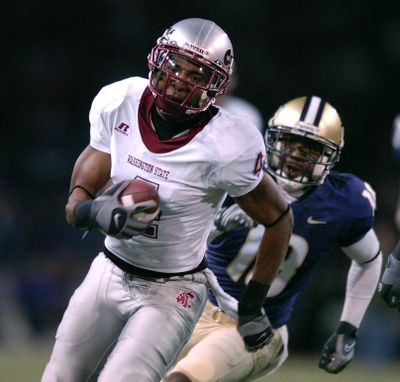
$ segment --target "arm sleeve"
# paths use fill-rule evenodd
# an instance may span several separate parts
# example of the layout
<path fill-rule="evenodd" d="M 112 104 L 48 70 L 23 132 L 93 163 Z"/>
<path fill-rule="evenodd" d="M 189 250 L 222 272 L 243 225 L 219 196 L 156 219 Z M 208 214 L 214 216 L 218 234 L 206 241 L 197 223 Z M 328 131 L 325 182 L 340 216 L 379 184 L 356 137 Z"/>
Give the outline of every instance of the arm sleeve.
<path fill-rule="evenodd" d="M 382 255 L 379 242 L 373 229 L 371 228 L 363 238 L 356 243 L 342 249 L 352 261 L 348 272 L 347 279 L 345 300 L 340 320 L 345 321 L 350 323 L 358 328 L 360 325 L 371 300 L 374 295 L 380 276 L 382 264 Z"/>

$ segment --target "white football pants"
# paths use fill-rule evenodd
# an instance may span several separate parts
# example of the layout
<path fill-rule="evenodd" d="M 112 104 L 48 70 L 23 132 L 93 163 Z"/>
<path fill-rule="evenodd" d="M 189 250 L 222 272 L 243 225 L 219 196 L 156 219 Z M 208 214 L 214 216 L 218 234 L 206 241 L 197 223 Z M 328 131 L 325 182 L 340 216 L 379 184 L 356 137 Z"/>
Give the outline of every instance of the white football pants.
<path fill-rule="evenodd" d="M 57 331 L 55 344 L 49 361 L 42 377 L 42 382 L 81 382 L 85 381 L 122 382 L 134 381 L 147 382 L 160 381 L 192 333 L 193 329 L 203 310 L 207 299 L 207 281 L 204 272 L 199 272 L 191 275 L 177 276 L 167 279 L 144 279 L 125 273 L 104 256 L 101 252 L 94 260 L 86 277 L 71 298 Z"/>

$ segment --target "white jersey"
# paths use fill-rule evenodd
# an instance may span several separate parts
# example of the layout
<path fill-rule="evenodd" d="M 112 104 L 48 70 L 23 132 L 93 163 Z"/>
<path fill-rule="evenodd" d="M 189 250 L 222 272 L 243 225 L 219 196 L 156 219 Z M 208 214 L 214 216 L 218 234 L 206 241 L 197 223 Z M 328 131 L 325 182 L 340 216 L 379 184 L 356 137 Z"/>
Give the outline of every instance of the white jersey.
<path fill-rule="evenodd" d="M 171 273 L 191 270 L 200 264 L 205 254 L 207 238 L 212 227 L 213 218 L 227 193 L 234 197 L 244 195 L 256 187 L 263 175 L 262 167 L 265 156 L 265 150 L 262 134 L 243 117 L 233 115 L 225 110 L 211 107 L 207 112 L 208 118 L 204 125 L 194 127 L 188 134 L 168 140 L 160 140 L 151 126 L 150 111 L 154 98 L 148 87 L 148 79 L 133 77 L 105 86 L 94 99 L 90 112 L 91 134 L 90 145 L 96 149 L 111 154 L 111 177 L 114 183 L 127 179 L 140 178 L 152 183 L 158 188 L 161 204 L 161 211 L 159 216 L 144 234 L 126 240 L 122 240 L 107 236 L 104 243 L 107 249 L 127 262 L 141 268 L 159 272 Z"/>

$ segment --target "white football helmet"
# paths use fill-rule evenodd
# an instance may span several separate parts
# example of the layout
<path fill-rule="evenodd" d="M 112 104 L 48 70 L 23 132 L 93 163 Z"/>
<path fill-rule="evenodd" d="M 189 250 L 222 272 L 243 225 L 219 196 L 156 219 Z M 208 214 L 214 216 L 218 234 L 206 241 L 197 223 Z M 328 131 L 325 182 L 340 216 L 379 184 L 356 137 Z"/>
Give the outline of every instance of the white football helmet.
<path fill-rule="evenodd" d="M 333 166 L 339 161 L 341 150 L 344 144 L 344 129 L 340 118 L 336 110 L 327 102 L 316 96 L 309 96 L 294 99 L 281 106 L 270 120 L 265 135 L 266 148 L 267 154 L 265 168 L 282 186 L 284 190 L 292 194 L 302 190 L 306 187 L 321 184 Z"/>
<path fill-rule="evenodd" d="M 199 18 L 190 18 L 178 22 L 169 28 L 165 32 L 158 40 L 148 57 L 150 88 L 155 96 L 161 97 L 165 103 L 172 106 L 185 109 L 186 114 L 195 113 L 206 109 L 215 102 L 215 97 L 225 92 L 232 72 L 233 60 L 233 48 L 230 40 L 226 33 L 217 25 L 211 21 Z M 194 65 L 206 77 L 206 82 L 199 82 L 194 78 L 182 77 L 175 68 L 179 68 L 179 61 L 183 59 Z M 167 96 L 166 89 L 177 81 L 184 83 L 190 90 L 185 98 L 181 100 Z"/>

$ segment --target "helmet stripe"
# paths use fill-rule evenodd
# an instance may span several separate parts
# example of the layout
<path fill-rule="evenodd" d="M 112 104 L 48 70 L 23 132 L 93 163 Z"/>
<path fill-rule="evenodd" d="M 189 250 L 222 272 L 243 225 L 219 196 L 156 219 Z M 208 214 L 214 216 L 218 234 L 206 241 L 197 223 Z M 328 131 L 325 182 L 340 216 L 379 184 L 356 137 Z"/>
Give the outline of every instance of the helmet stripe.
<path fill-rule="evenodd" d="M 206 44 L 209 37 L 216 24 L 207 20 L 204 20 L 203 24 L 196 38 L 195 39 L 194 44 L 201 46 L 205 45 Z"/>
<path fill-rule="evenodd" d="M 303 108 L 301 113 L 300 120 L 301 121 L 305 121 L 306 116 L 311 102 L 311 97 L 306 97 Z"/>
<path fill-rule="evenodd" d="M 319 98 L 318 98 L 320 102 L 317 113 L 315 118 L 314 125 L 317 126 L 319 125 L 323 111 L 325 107 L 325 101 Z M 314 98 L 316 98 L 315 96 Z"/>
<path fill-rule="evenodd" d="M 312 125 L 318 126 L 325 106 L 325 102 L 320 98 L 315 96 L 311 96 L 306 98 L 302 112 L 299 120 Z"/>

